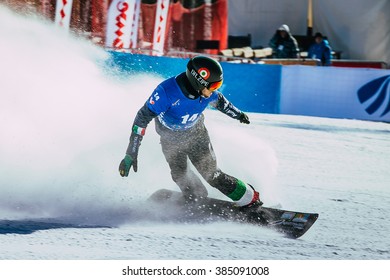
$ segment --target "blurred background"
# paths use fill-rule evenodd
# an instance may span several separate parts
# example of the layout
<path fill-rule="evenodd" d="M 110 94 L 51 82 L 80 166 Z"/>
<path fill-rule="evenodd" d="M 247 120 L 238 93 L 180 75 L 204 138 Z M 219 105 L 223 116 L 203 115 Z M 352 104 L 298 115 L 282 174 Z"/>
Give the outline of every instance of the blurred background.
<path fill-rule="evenodd" d="M 125 1 L 109 0 L 1 0 L 0 2 L 22 13 L 36 13 L 50 20 L 59 22 L 60 12 L 69 9 L 70 12 L 62 16 L 68 18 L 71 31 L 89 38 L 97 44 L 108 47 L 114 47 L 109 34 L 115 32 L 117 17 L 114 13 L 115 9 L 120 10 L 131 18 L 133 27 L 130 32 L 133 39 L 121 48 L 136 49 L 152 49 L 168 55 L 178 55 L 178 52 L 197 52 L 213 54 L 227 54 L 221 51 L 228 49 L 247 47 L 253 49 L 248 51 L 236 51 L 234 55 L 260 59 L 267 58 L 267 54 L 252 51 L 267 48 L 270 39 L 280 25 L 287 24 L 299 44 L 300 51 L 305 52 L 312 41 L 314 33 L 321 32 L 329 40 L 334 52 L 334 59 L 365 60 L 364 67 L 387 68 L 390 62 L 390 53 L 388 49 L 390 45 L 390 2 L 386 0 L 369 1 L 359 0 L 340 1 L 336 0 L 239 0 L 170 0 L 129 0 Z M 346 66 L 362 66 L 356 62 Z"/>

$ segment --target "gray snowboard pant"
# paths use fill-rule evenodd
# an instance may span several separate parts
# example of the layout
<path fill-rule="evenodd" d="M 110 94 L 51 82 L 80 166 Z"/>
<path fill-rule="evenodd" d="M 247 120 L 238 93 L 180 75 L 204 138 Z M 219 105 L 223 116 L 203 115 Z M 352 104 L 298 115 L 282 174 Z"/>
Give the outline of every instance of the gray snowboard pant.
<path fill-rule="evenodd" d="M 170 167 L 172 179 L 179 187 L 184 195 L 189 198 L 196 197 L 207 197 L 208 191 L 199 178 L 188 165 L 188 158 L 199 173 L 211 186 L 216 188 L 224 194 L 228 195 L 234 191 L 237 185 L 237 179 L 223 172 L 218 168 L 216 158 L 210 140 L 210 138 L 202 117 L 195 126 L 188 130 L 184 131 L 174 131 L 165 127 L 156 119 L 156 130 L 159 135 L 163 153 Z"/>

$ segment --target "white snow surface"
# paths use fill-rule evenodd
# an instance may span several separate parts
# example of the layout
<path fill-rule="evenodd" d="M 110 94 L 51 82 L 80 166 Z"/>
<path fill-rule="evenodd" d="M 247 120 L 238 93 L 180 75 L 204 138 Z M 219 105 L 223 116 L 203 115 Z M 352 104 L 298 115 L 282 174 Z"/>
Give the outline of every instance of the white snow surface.
<path fill-rule="evenodd" d="M 152 123 L 148 128 L 140 149 L 139 160 L 139 171 L 126 178 L 119 177 L 118 166 L 126 149 L 134 116 L 154 88 L 162 79 L 157 76 L 138 75 L 117 79 L 114 73 L 103 72 L 99 63 L 108 57 L 105 52 L 83 40 L 67 34 L 50 23 L 32 16 L 19 16 L 0 6 L 0 78 L 0 125 L 1 129 L 0 152 L 0 259 L 197 259 L 201 260 L 220 259 L 294 259 L 299 260 L 320 259 L 367 260 L 390 259 L 390 227 L 387 219 L 390 212 L 390 126 L 386 123 L 295 116 L 248 113 L 252 124 L 244 125 L 216 111 L 206 110 L 206 122 L 221 170 L 254 185 L 259 191 L 266 206 L 278 205 L 286 209 L 319 213 L 319 219 L 305 235 L 298 239 L 289 239 L 270 229 L 232 222 L 188 223 L 177 222 L 173 213 L 168 221 L 159 219 L 164 209 L 153 207 L 145 201 L 153 192 L 161 188 L 178 189 L 171 180 L 168 166 L 160 149 L 159 140 Z M 223 199 L 223 195 L 209 186 L 210 196 Z"/>

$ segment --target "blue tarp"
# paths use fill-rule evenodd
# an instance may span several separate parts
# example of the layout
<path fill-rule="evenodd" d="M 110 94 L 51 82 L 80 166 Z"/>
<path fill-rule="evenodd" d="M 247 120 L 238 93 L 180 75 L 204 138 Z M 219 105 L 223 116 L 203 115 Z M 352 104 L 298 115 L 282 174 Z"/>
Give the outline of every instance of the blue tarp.
<path fill-rule="evenodd" d="M 224 72 L 224 83 L 221 90 L 228 99 L 240 109 L 247 112 L 270 113 L 279 113 L 280 94 L 281 84 L 281 73 L 282 66 L 278 65 L 242 64 L 238 64 L 226 62 L 221 62 Z M 166 78 L 177 75 L 185 70 L 188 59 L 166 57 L 162 57 L 116 52 L 110 52 L 111 56 L 110 65 L 117 68 L 123 73 L 128 74 L 148 73 Z"/>

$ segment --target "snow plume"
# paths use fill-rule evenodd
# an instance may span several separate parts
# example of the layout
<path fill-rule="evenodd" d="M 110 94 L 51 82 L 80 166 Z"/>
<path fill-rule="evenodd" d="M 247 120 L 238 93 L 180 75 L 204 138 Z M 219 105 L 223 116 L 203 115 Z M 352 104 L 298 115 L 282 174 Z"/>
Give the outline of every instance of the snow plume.
<path fill-rule="evenodd" d="M 0 48 L 0 125 L 1 129 L 0 156 L 0 219 L 54 218 L 65 217 L 73 222 L 86 222 L 107 225 L 136 220 L 145 214 L 140 207 L 151 193 L 161 188 L 179 189 L 170 178 L 170 172 L 161 150 L 158 137 L 152 123 L 148 128 L 140 149 L 137 173 L 131 172 L 127 178 L 119 177 L 118 167 L 127 147 L 132 123 L 136 113 L 162 78 L 142 74 L 123 78 L 102 70 L 101 63 L 108 58 L 107 52 L 56 27 L 52 23 L 35 18 L 16 15 L 0 6 L 0 37 L 2 41 Z M 209 111 L 207 119 L 212 119 L 208 126 L 221 168 L 228 173 L 263 189 L 269 186 L 275 173 L 277 163 L 271 148 L 257 139 L 242 125 L 217 112 Z M 211 195 L 223 197 L 220 193 L 208 186 Z M 227 121 L 232 121 L 227 125 L 223 124 Z"/>
<path fill-rule="evenodd" d="M 278 161 L 274 150 L 271 145 L 262 139 L 262 135 L 259 135 L 253 124 L 242 124 L 215 110 L 206 112 L 206 123 L 217 159 L 218 165 L 224 172 L 254 186 L 260 193 L 261 198 L 267 205 L 279 203 L 277 189 L 275 188 L 278 165 Z M 249 114 L 249 117 L 253 123 L 253 115 Z"/>
<path fill-rule="evenodd" d="M 36 18 L 19 16 L 0 6 L 0 36 L 2 42 L 0 46 L 0 125 L 1 129 L 0 156 L 0 219 L 85 215 L 92 219 L 110 211 L 117 212 L 127 208 L 132 200 L 148 191 L 147 186 L 155 180 L 146 174 L 147 166 L 140 166 L 140 172 L 125 179 L 119 176 L 118 167 L 127 147 L 132 121 L 138 109 L 159 81 L 158 77 L 144 76 L 131 77 L 114 80 L 112 75 L 105 75 L 99 65 L 107 58 L 107 53 L 99 48 L 79 38 L 74 37 L 57 28 L 51 23 Z M 158 142 L 157 136 L 152 136 L 145 144 L 143 148 L 148 149 L 149 143 Z"/>

